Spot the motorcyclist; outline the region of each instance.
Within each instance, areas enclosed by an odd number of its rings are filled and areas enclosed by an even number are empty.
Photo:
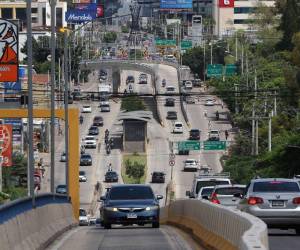
[[[162,79],[162,87],[165,87],[166,83],[166,80],[164,79]]]
[[[216,119],[219,120],[219,113],[220,112],[216,111]]]
[[[84,116],[80,115],[80,124],[84,123],[83,122],[83,117]]]
[[[110,145],[108,143],[106,146],[106,153],[109,154],[110,154],[111,150]]]
[[[111,148],[113,147],[114,143],[113,138],[110,138],[109,140],[109,144]]]
[[[108,137],[109,135],[109,130],[107,128],[105,131],[105,137]]]

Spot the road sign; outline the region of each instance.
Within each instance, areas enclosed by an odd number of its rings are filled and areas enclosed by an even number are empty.
[[[155,45],[158,46],[176,46],[176,40],[160,39],[155,39]]]
[[[198,141],[182,141],[178,142],[178,150],[200,150],[200,142]]]
[[[229,64],[225,65],[225,76],[235,75],[234,74],[236,73],[237,67],[235,64]]]
[[[192,41],[190,40],[184,40],[182,41],[181,42],[181,49],[184,50],[192,48]]]
[[[225,150],[226,148],[226,141],[205,141],[204,140],[203,145],[204,150]]]
[[[169,159],[172,160],[176,159],[175,158],[175,154],[174,153],[170,153],[169,155]]]
[[[207,67],[207,77],[222,77],[223,73],[223,65],[221,64],[209,64]]]
[[[169,162],[169,166],[174,166],[175,165],[175,161],[174,160],[170,160]]]

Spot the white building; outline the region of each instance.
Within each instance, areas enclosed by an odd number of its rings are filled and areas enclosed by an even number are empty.
[[[253,13],[258,4],[261,3],[264,5],[271,7],[275,6],[275,1],[271,0],[213,0],[213,5],[212,12],[213,18],[215,21],[214,35],[221,37],[225,35],[229,35],[235,31],[240,30],[251,31],[250,23],[253,17]]]

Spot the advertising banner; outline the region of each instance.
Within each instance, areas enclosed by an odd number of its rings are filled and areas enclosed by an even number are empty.
[[[0,82],[14,82],[18,81],[18,28],[16,24],[7,20],[0,18]]]
[[[7,167],[12,166],[12,143],[13,139],[12,132],[12,125],[2,125],[4,124],[0,125],[0,139],[2,142],[2,147],[1,145],[2,151],[2,155],[3,159],[2,166],[3,166]]]
[[[4,84],[4,88],[5,94],[19,94],[21,91],[21,82],[19,81],[15,82],[5,82]]]
[[[233,8],[234,6],[234,0],[219,0],[219,7],[222,8]]]
[[[104,15],[104,6],[102,5],[100,5],[96,3],[91,3],[87,4],[81,3],[77,3],[79,4],[75,4],[75,9],[82,10],[87,10],[96,11],[96,17],[103,17]]]
[[[91,0],[73,0],[73,3],[76,4],[88,4],[92,2]]]
[[[96,17],[96,8],[95,10],[91,10],[87,9],[88,10],[72,9],[71,9],[66,12],[65,19],[67,23],[80,23],[89,22],[95,19]]]
[[[160,0],[160,8],[163,9],[192,9],[193,5],[193,0]]]

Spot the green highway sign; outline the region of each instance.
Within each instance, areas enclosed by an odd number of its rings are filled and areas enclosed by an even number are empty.
[[[225,76],[228,76],[236,74],[237,68],[235,64],[228,64],[226,65],[225,66]]]
[[[178,143],[178,150],[200,150],[200,141],[181,141],[179,142]]]
[[[181,49],[184,50],[192,48],[192,41],[190,40],[184,40],[182,41],[181,42]]]
[[[210,64],[208,65],[207,66],[207,77],[222,77],[223,73],[223,65],[221,64]]]
[[[158,46],[176,46],[176,40],[160,39],[155,39],[155,45]]]
[[[204,141],[203,144],[203,149],[206,150],[226,150],[226,141]]]

